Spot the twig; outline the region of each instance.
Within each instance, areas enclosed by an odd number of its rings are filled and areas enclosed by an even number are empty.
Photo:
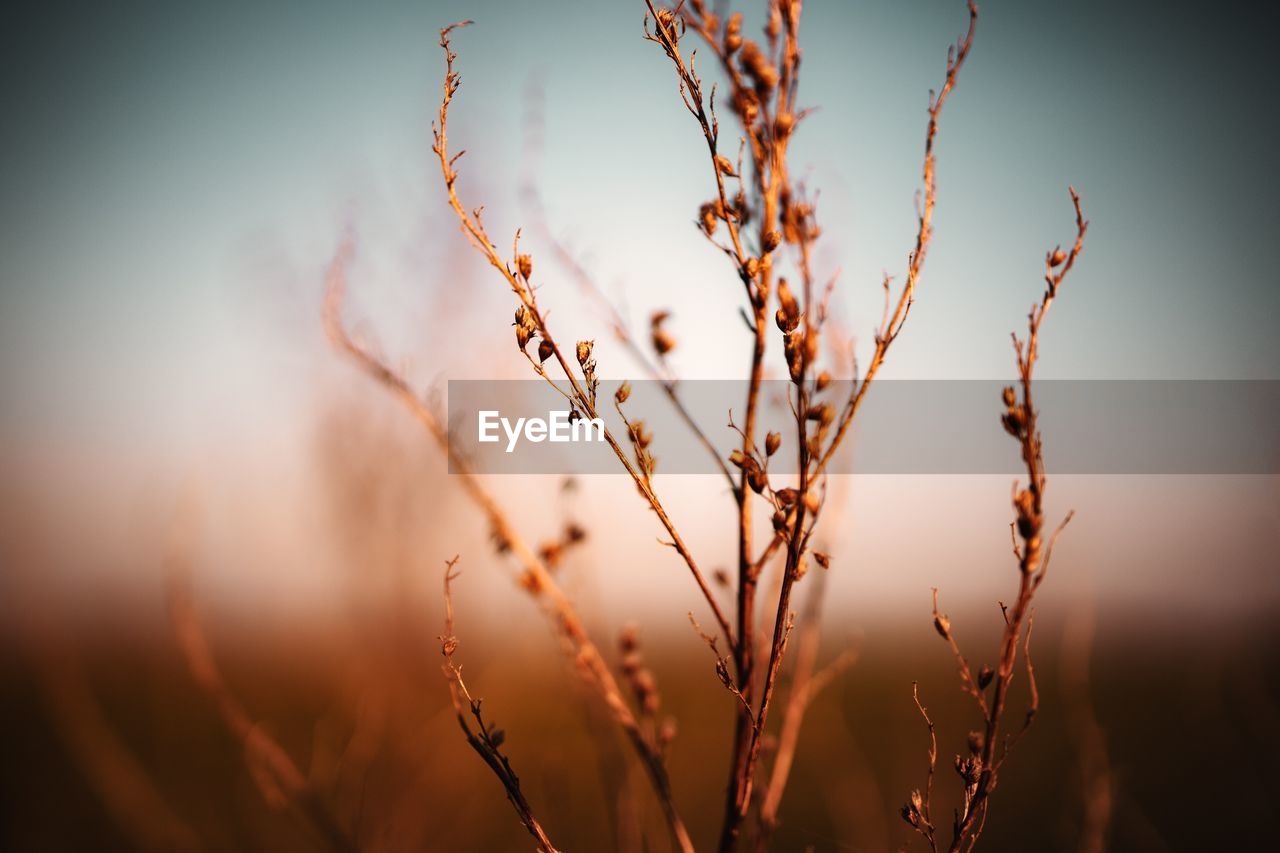
[[[414,393],[402,377],[349,337],[341,319],[346,289],[347,271],[353,249],[351,238],[344,239],[327,274],[323,314],[326,331],[333,346],[404,404],[447,456],[468,497],[481,509],[501,549],[510,552],[522,568],[521,585],[543,605],[573,656],[578,670],[597,693],[638,754],[662,807],[671,832],[681,850],[692,850],[688,834],[673,800],[665,762],[655,744],[645,736],[596,644],[592,641],[578,612],[534,549],[518,533],[503,510],[473,472],[467,459],[455,450],[444,427],[428,406]]]
[[[500,781],[520,821],[537,843],[539,853],[558,853],[534,814],[520,787],[520,782],[508,759],[500,750],[505,738],[504,732],[485,722],[481,708],[482,700],[472,697],[462,677],[461,667],[454,663],[453,656],[460,644],[454,633],[454,612],[450,584],[459,575],[454,570],[459,558],[456,556],[446,562],[443,586],[444,590],[445,616],[444,634],[440,638],[444,663],[442,667],[448,686],[457,721],[468,742]],[[474,720],[475,728],[468,720],[469,715]]]

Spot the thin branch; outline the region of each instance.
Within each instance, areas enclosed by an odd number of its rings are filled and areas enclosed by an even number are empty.
[[[326,332],[333,346],[400,401],[426,430],[451,463],[451,467],[469,497],[483,513],[500,548],[511,553],[523,569],[519,584],[541,603],[575,658],[576,668],[599,695],[617,724],[621,727],[640,758],[661,805],[670,830],[681,850],[692,850],[685,827],[671,796],[670,780],[661,752],[643,733],[607,663],[586,630],[584,622],[539,555],[517,531],[507,515],[472,470],[468,460],[455,449],[438,418],[401,376],[350,338],[341,319],[347,284],[347,271],[353,250],[352,240],[344,239],[327,274],[323,316]]]
[[[443,585],[445,609],[444,633],[440,638],[444,663],[442,667],[448,686],[457,721],[469,744],[500,781],[520,821],[537,843],[539,853],[558,853],[534,813],[521,789],[520,782],[507,757],[500,751],[505,738],[503,731],[484,721],[481,708],[482,700],[473,698],[462,677],[461,667],[454,663],[453,657],[460,643],[454,633],[454,611],[450,583],[459,576],[455,569],[459,558],[456,556],[446,562]]]

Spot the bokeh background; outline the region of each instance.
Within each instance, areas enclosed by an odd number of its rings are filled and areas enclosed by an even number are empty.
[[[318,317],[323,274],[345,232],[356,236],[348,317],[424,394],[452,378],[526,378],[527,366],[510,345],[510,298],[466,246],[446,205],[429,147],[443,64],[435,33],[457,19],[477,20],[456,37],[464,83],[450,121],[464,198],[483,204],[494,236],[523,228],[562,336],[595,337],[602,373],[620,379],[638,372],[545,246],[561,240],[642,332],[652,309],[671,309],[675,370],[689,378],[740,377],[750,346],[737,314],[740,287],[691,223],[707,195],[705,155],[661,52],[640,38],[643,3],[550,2],[67,4],[12,9],[0,34],[0,436],[3,703],[2,846],[17,850],[137,849],[148,845],[115,804],[141,775],[206,850],[306,849],[315,841],[264,804],[235,745],[181,664],[165,611],[162,565],[181,515],[197,602],[230,683],[373,848],[461,850],[527,847],[496,786],[456,732],[437,665],[442,561],[460,553],[459,627],[469,679],[508,732],[511,754],[552,833],[567,849],[612,849],[609,805],[623,752],[599,748],[600,720],[559,658],[557,644],[430,445],[400,408],[326,347]],[[1077,379],[1280,379],[1276,282],[1270,17],[1256,4],[987,2],[971,59],[941,121],[936,232],[916,307],[883,375],[902,379],[1001,378],[1013,374],[1009,338],[1038,294],[1043,252],[1072,234],[1067,183],[1080,189],[1092,225],[1085,254],[1046,327],[1040,376]],[[1076,849],[1084,822],[1082,768],[1103,755],[1115,801],[1108,832],[1115,850],[1213,849],[1265,839],[1277,755],[1278,479],[1265,471],[1251,477],[1057,477],[1050,486],[1050,512],[1077,511],[1040,604],[1035,634],[1045,711],[1006,773],[985,838],[991,849]],[[999,597],[1012,595],[1007,477],[849,477],[821,535],[835,558],[827,580],[825,658],[853,644],[860,659],[813,707],[779,834],[781,849],[894,849],[909,837],[895,810],[923,775],[925,736],[909,696],[915,679],[938,720],[943,764],[974,724],[928,615],[934,585],[975,660],[996,643]],[[945,49],[966,23],[960,1],[806,3],[802,100],[817,107],[791,149],[819,201],[818,270],[841,273],[835,311],[865,354],[881,310],[881,271],[900,274],[911,240],[928,90],[940,83]],[[679,734],[672,759],[678,797],[698,841],[709,844],[718,818],[732,707],[685,615],[699,600],[675,556],[653,542],[660,529],[621,478],[504,477],[491,482],[529,539],[549,538],[569,518],[591,534],[561,570],[604,646],[628,620],[639,623]],[[732,503],[713,478],[667,477],[657,487],[705,565],[733,560]],[[664,849],[655,806],[641,795],[651,849]]]

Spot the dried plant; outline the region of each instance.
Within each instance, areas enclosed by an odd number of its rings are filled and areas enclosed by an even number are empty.
[[[1017,441],[1028,478],[1026,487],[1014,486],[1013,503],[1015,519],[1011,524],[1012,550],[1019,568],[1019,585],[1013,606],[1000,605],[1004,623],[995,670],[983,665],[976,674],[959,647],[949,618],[938,610],[938,591],[934,589],[933,622],[937,633],[948,643],[957,663],[962,686],[974,699],[982,715],[983,728],[968,735],[968,755],[955,758],[955,769],[962,782],[961,805],[954,813],[950,851],[974,848],[982,831],[1002,766],[1019,739],[1033,723],[1040,704],[1030,649],[1034,616],[1033,597],[1047,575],[1055,543],[1073,516],[1069,512],[1047,541],[1044,536],[1044,497],[1046,485],[1042,440],[1033,395],[1033,377],[1042,325],[1062,283],[1080,255],[1087,229],[1077,192],[1069,189],[1076,217],[1076,239],[1068,253],[1057,247],[1045,254],[1045,293],[1029,314],[1027,339],[1012,336],[1020,385],[1003,389],[1003,429]],[[915,701],[930,731],[929,778],[923,795],[916,790],[902,810],[903,818],[937,851],[937,829],[930,815],[930,799],[937,754],[935,729],[916,692]],[[1020,730],[1000,737],[1009,691],[1016,671],[1020,643],[1028,682],[1029,702]]]
[[[454,613],[450,584],[459,575],[455,570],[459,557],[455,556],[446,562],[443,586],[445,613],[444,633],[440,636],[441,651],[444,661],[442,668],[447,682],[457,721],[469,744],[482,759],[502,784],[506,793],[522,824],[537,843],[539,853],[556,853],[556,849],[534,814],[521,789],[519,779],[501,749],[506,734],[491,723],[486,723],[482,714],[482,700],[472,696],[463,679],[460,665],[454,663],[454,655],[460,643],[454,633]]]
[[[631,387],[623,383],[612,397],[623,431],[604,430],[605,440],[694,582],[712,619],[710,633],[689,619],[714,656],[716,677],[734,700],[735,720],[718,850],[736,850],[749,827],[757,850],[771,841],[806,710],[819,691],[854,660],[850,651],[818,669],[820,583],[805,611],[786,700],[776,698],[794,627],[793,590],[815,564],[825,573],[834,558],[812,547],[814,532],[827,504],[828,469],[911,312],[931,241],[937,193],[935,145],[941,114],[973,45],[978,7],[969,2],[967,31],[948,52],[942,85],[929,99],[917,224],[900,286],[884,278],[885,308],[865,370],[852,358],[834,361],[822,353],[843,349],[826,322],[836,275],[819,276],[812,251],[822,233],[811,191],[791,176],[789,144],[810,112],[799,103],[801,0],[768,0],[763,43],[745,37],[741,13],[724,17],[697,0],[662,8],[647,0],[643,37],[660,49],[675,71],[678,93],[706,147],[711,199],[699,206],[694,222],[710,246],[725,256],[746,300],[742,313],[752,334],[742,417],[728,419],[741,442],[725,459],[683,404],[667,355],[678,347],[665,309],[652,313],[648,330],[651,358],[585,271],[551,238],[551,252],[607,312],[615,334],[650,376],[659,379],[672,405],[733,485],[737,573],[715,573],[718,584],[734,588],[734,609],[727,613],[657,491],[651,432],[627,407]],[[676,805],[665,761],[675,722],[660,718],[660,692],[633,628],[622,633],[620,674],[614,674],[548,570],[570,541],[560,537],[538,551],[529,546],[450,440],[439,419],[401,376],[346,333],[341,316],[352,243],[345,242],[330,271],[325,304],[325,324],[332,343],[405,404],[447,455],[468,496],[484,512],[500,549],[519,562],[519,582],[547,612],[577,669],[631,743],[663,811],[675,848],[688,852],[694,846]],[[995,748],[1025,622],[1024,661],[1035,685],[1028,654],[1032,597],[1047,569],[1053,540],[1042,542],[1044,473],[1031,386],[1041,321],[1079,253],[1085,228],[1074,191],[1079,229],[1072,251],[1049,253],[1045,300],[1032,312],[1027,342],[1015,340],[1022,391],[1006,390],[1006,428],[1019,440],[1031,483],[1016,493],[1015,550],[1023,576],[1018,597],[1006,613],[998,669],[973,675],[959,652],[944,615],[934,622],[955,650],[966,684],[983,709],[985,729],[961,772],[966,781],[965,806],[956,819],[954,849],[977,842],[1007,745],[996,759]],[[513,330],[519,357],[569,405],[574,417],[600,418],[600,372],[591,335],[575,336],[572,348],[557,342],[540,299],[533,254],[523,251],[517,230],[508,257],[487,232],[480,207],[464,204],[458,193],[458,154],[449,149],[449,112],[462,83],[450,37],[464,22],[440,30],[446,72],[432,137],[449,205],[469,242],[515,298]],[[495,740],[451,662],[452,636],[447,575],[446,671],[467,738],[502,781],[524,824],[546,850],[550,848]],[[759,433],[767,355],[779,350],[789,378],[790,433]],[[723,147],[715,91],[698,72],[690,40],[712,53],[729,91],[728,102],[741,136]],[[935,740],[926,794],[914,797],[907,818],[937,848],[928,802],[936,758]],[[794,454],[797,474],[786,479],[770,472],[770,460],[783,451]],[[832,372],[853,374],[847,396],[835,397]],[[756,542],[758,511],[770,518],[768,541]],[[776,563],[776,580],[761,604],[761,578]],[[774,706],[783,702],[777,740],[770,733]],[[770,765],[765,740],[775,742]],[[990,703],[982,692],[995,681]]]

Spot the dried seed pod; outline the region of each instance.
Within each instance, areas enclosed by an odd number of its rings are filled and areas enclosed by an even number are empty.
[[[543,337],[539,342],[538,351],[538,357],[540,362],[544,362],[554,354],[554,348],[550,341]]]
[[[521,351],[524,351],[531,339],[532,335],[529,329],[525,326],[521,325],[516,325],[516,339],[518,347]]]
[[[977,682],[980,689],[985,689],[991,682],[994,676],[994,673],[990,666],[984,664],[980,669],[977,678]]]
[[[778,328],[786,334],[793,332],[800,323],[800,311],[798,303],[785,278],[778,279],[777,294],[779,305],[775,318]]]
[[[1050,267],[1056,267],[1062,264],[1066,260],[1066,255],[1061,248],[1056,248],[1053,252],[1048,255],[1048,263]]]
[[[541,593],[543,588],[541,579],[538,575],[531,571],[524,571],[519,578],[519,583],[526,591],[535,596]]]
[[[532,259],[530,255],[526,254],[521,254],[517,256],[517,266],[520,276],[527,281],[531,277],[532,271]]]
[[[782,113],[776,117],[774,124],[774,129],[775,137],[779,140],[784,140],[791,134],[794,129],[796,124],[796,117],[790,113]]]
[[[737,175],[735,168],[729,159],[723,155],[717,154],[714,159],[715,164],[721,173],[730,177],[736,177]]]
[[[1005,405],[1011,408],[1015,406],[1016,402],[1016,396],[1015,389],[1010,386],[1006,386],[1002,391],[1002,399]]]
[[[709,202],[701,205],[699,211],[699,224],[704,233],[708,236],[714,235],[717,225],[716,206]]]
[[[585,366],[591,358],[594,341],[578,341],[576,345],[576,356],[580,365]]]
[[[821,392],[825,390],[829,385],[832,378],[830,373],[824,370],[819,373],[816,378],[815,387],[816,391]]]
[[[726,23],[724,41],[725,54],[731,54],[737,51],[741,47],[743,40],[741,35],[742,21],[742,14],[739,12],[735,12],[730,17]]]
[[[631,423],[629,433],[632,442],[641,449],[643,449],[648,446],[652,439],[652,435],[646,431],[644,421],[640,420]]]
[[[980,755],[985,744],[985,737],[983,733],[979,731],[971,731],[968,733],[967,744],[971,754],[975,756]]]
[[[1014,504],[1017,516],[1017,526],[1019,535],[1025,540],[1029,540],[1038,533],[1041,525],[1041,520],[1035,509],[1035,500],[1030,490],[1022,489],[1015,495]]]
[[[772,431],[767,434],[765,441],[766,456],[771,456],[775,454],[780,447],[781,443],[781,436],[777,431]]]
[[[743,70],[754,82],[757,95],[763,98],[768,97],[772,90],[778,85],[778,73],[776,68],[769,62],[764,53],[754,41],[748,40],[743,43],[739,53],[739,61]]]
[[[834,419],[834,409],[830,403],[824,402],[809,407],[806,414],[808,419],[819,422],[823,426],[828,426]]]
[[[631,392],[631,387],[629,383],[624,381],[617,389],[614,396],[616,404],[621,405],[627,401]]]
[[[747,470],[747,477],[748,483],[752,490],[758,494],[762,493],[768,484],[768,480],[767,476],[761,468],[752,461]]]
[[[804,369],[804,360],[801,335],[787,334],[784,339],[784,353],[788,366],[790,378],[797,383],[802,381]]]
[[[748,457],[739,449],[735,449],[730,452],[728,459],[731,464],[740,469],[747,463]]]
[[[665,35],[673,44],[678,41],[679,35],[679,29],[676,16],[672,10],[666,9],[659,9],[656,13],[655,28],[654,35],[657,36]]]
[[[934,619],[934,626],[939,635],[945,639],[950,637],[950,623],[948,617],[943,614],[937,614]]]
[[[739,88],[734,90],[732,103],[734,109],[745,125],[749,127],[754,124],[759,115],[760,100],[755,91],[747,88]]]
[[[651,318],[651,338],[652,346],[659,356],[664,356],[674,349],[676,345],[676,341],[662,326],[671,314],[665,310],[661,310],[654,313]]]
[[[764,253],[772,252],[781,244],[781,236],[779,232],[775,230],[770,230],[763,236],[762,246]]]
[[[794,505],[798,497],[798,493],[795,489],[789,488],[785,488],[780,490],[775,491],[775,495],[781,505],[786,506]]]
[[[785,533],[788,528],[788,517],[780,511],[776,511],[771,518],[773,528],[776,533]]]
[[[830,563],[830,556],[823,552],[814,551],[813,554],[815,560],[824,570],[829,569]]]
[[[1025,415],[1021,407],[1014,406],[1001,416],[1001,422],[1003,427],[1008,434],[1015,438],[1021,438],[1026,425]]]

